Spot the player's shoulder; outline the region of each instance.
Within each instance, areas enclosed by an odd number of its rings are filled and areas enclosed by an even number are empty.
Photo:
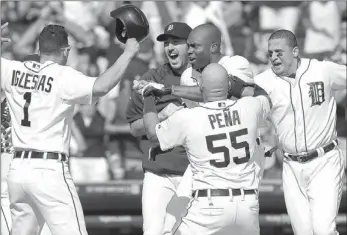
[[[198,107],[193,107],[195,108],[184,108],[179,110],[174,114],[178,113],[176,114],[183,119],[187,119],[194,114],[194,110]]]
[[[254,97],[250,96],[248,97],[243,97],[239,99],[237,103],[239,108],[243,109],[248,110],[247,113],[256,113],[260,111],[262,106],[263,100],[261,99],[265,97],[264,96],[260,96]]]
[[[181,82],[180,80],[181,85],[192,86],[197,85],[199,83],[200,79],[200,73],[192,68],[193,67],[189,67],[182,73],[181,78]]]
[[[18,68],[23,66],[23,63],[21,61],[13,60],[2,57],[1,58],[1,65],[2,67],[11,68],[18,67]]]
[[[271,68],[268,69],[254,76],[254,80],[255,84],[256,84],[264,88],[265,90],[264,86],[267,87],[267,85],[271,84],[271,79],[275,78],[275,74],[273,72]]]
[[[343,67],[346,68],[346,65],[344,64],[339,64],[332,61],[324,60],[321,61],[316,59],[300,59],[305,63],[310,65],[306,67],[308,67],[315,71],[320,71],[319,69],[326,71],[333,70]]]
[[[73,67],[68,65],[60,65],[56,63],[53,63],[51,67],[51,72],[59,74],[63,77],[67,79],[72,79],[74,76],[79,77],[90,77],[79,71]]]
[[[184,77],[191,77],[192,75],[193,70],[192,67],[188,67],[188,68],[184,70],[181,76],[181,78]]]
[[[267,99],[265,96],[261,95],[259,96],[251,96],[243,97],[238,100],[240,106],[247,107],[251,109],[255,108],[254,104],[255,105],[258,106],[259,104],[263,102],[264,98]]]
[[[239,105],[244,106],[246,104],[255,103],[257,102],[257,98],[252,96],[244,96],[246,97],[242,97],[239,99],[238,99],[237,103],[238,101]]]

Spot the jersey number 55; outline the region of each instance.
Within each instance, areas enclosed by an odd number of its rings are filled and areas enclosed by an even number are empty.
[[[230,163],[230,152],[229,148],[225,146],[215,147],[214,147],[213,143],[214,141],[223,140],[227,139],[227,133],[221,133],[223,134],[218,134],[206,136],[206,142],[208,150],[213,154],[219,153],[223,153],[224,155],[224,161],[220,162],[215,161],[217,160],[211,160],[210,163],[213,166],[218,168],[222,168],[227,167]],[[247,127],[243,129],[231,132],[229,132],[230,142],[231,140],[231,145],[234,149],[238,149],[245,148],[245,157],[233,157],[233,160],[235,164],[240,164],[247,163],[250,159],[250,155],[249,146],[248,142],[245,141],[237,143],[236,138],[239,136],[247,135],[248,133]]]

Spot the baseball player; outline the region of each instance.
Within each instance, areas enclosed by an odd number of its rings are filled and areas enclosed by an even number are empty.
[[[3,99],[1,103],[1,235],[9,235],[11,230],[12,224],[12,220],[11,216],[10,205],[6,175],[7,175],[11,160],[13,159],[13,155],[14,151],[13,149],[11,133],[11,119],[6,99],[2,96]],[[46,223],[42,228],[40,235],[50,235],[51,233]],[[39,56],[35,54],[36,55],[30,55],[25,58],[24,61],[32,60],[39,61]]]
[[[271,115],[271,120],[275,128],[279,141],[279,147],[284,151],[283,176],[283,186],[286,206],[295,235],[328,235],[338,234],[335,221],[339,208],[343,187],[345,160],[337,142],[336,125],[336,102],[334,96],[335,91],[346,89],[346,66],[336,64],[332,62],[301,58],[299,56],[299,50],[295,36],[292,32],[285,30],[278,30],[271,35],[268,42],[268,54],[271,64],[271,68],[255,77],[255,82],[267,92],[273,104]]]
[[[146,128],[147,137],[153,142],[158,141],[163,151],[179,146],[185,146],[193,174],[192,198],[187,215],[183,217],[182,222],[178,229],[179,234],[186,235],[198,234],[211,235],[224,235],[231,233],[237,235],[251,235],[260,234],[259,227],[259,215],[258,188],[260,179],[255,158],[258,147],[257,139],[258,135],[258,125],[262,123],[270,109],[270,101],[264,96],[227,99],[229,78],[228,73],[220,64],[210,63],[202,72],[200,83],[204,102],[197,107],[181,109],[160,123],[155,106],[155,97],[151,95],[154,90],[149,86],[143,90],[144,102],[144,114],[143,121]]]
[[[159,235],[163,234],[165,215],[169,204],[174,205],[169,208],[176,208],[180,203],[176,204],[174,195],[185,171],[189,163],[184,148],[179,146],[162,152],[158,144],[153,145],[146,137],[143,121],[143,99],[141,95],[135,91],[133,91],[127,107],[127,117],[130,127],[131,133],[135,136],[140,137],[140,146],[143,153],[143,164],[144,174],[142,198],[143,231],[145,235]],[[164,43],[164,50],[168,61],[169,62],[155,69],[151,69],[140,78],[139,83],[155,82],[164,86],[179,85],[182,72],[187,68],[188,60],[187,52],[188,48],[186,42],[191,29],[187,24],[178,22],[172,22],[165,27],[164,33],[158,36],[157,40]],[[156,101],[156,108],[159,113],[159,117],[161,121],[166,119],[170,115],[183,107],[181,99],[170,95],[165,95]]]
[[[228,72],[230,80],[229,81],[232,86],[229,86],[230,90],[229,97],[231,93],[238,98],[248,93],[248,87],[239,86],[245,83],[254,84],[253,77],[253,73],[248,60],[240,56],[223,56],[220,51],[220,47],[221,35],[219,30],[213,24],[202,24],[192,30],[187,41],[189,47],[188,54],[192,67],[187,68],[181,77],[180,85],[164,86],[159,84],[155,84],[156,90],[154,92],[156,96],[160,96],[170,94],[177,97],[181,97],[188,108],[199,106],[198,105],[197,101],[202,101],[202,97],[199,85],[201,71],[210,63],[220,63]],[[258,167],[258,174],[261,179],[264,170],[265,160],[264,156],[265,148],[260,143],[260,139],[258,139],[259,147],[257,150],[258,153],[256,159],[255,157]],[[178,224],[174,222],[167,223],[168,219],[166,221],[165,229],[175,228]],[[185,195],[188,188],[186,187],[181,187],[182,191],[178,191],[176,192],[178,196]],[[151,81],[151,84],[144,84],[136,88],[141,91],[146,85],[154,85]],[[170,219],[171,222],[180,217],[176,215],[174,219]],[[167,218],[173,217],[167,214]],[[185,173],[189,175],[189,171]]]
[[[135,38],[127,39],[124,52],[110,68],[97,78],[87,76],[66,65],[70,47],[68,43],[68,36],[64,27],[59,25],[48,25],[40,32],[39,39],[40,62],[30,61],[23,62],[8,60],[1,57],[1,87],[4,91],[8,102],[12,125],[12,140],[15,153],[12,160],[7,178],[12,218],[12,235],[29,235],[38,234],[45,221],[53,235],[76,234],[80,235],[87,234],[82,208],[77,192],[68,169],[69,144],[73,112],[76,104],[92,104],[105,95],[120,81],[129,63],[134,57],[138,51],[139,45]],[[1,43],[7,40],[1,38]],[[1,29],[7,26],[6,23]]]

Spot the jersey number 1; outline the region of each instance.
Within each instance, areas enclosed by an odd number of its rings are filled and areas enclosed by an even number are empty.
[[[218,153],[223,153],[224,155],[224,161],[220,162],[218,162],[215,160],[211,160],[210,163],[213,166],[218,168],[222,168],[227,167],[230,163],[230,153],[229,148],[225,146],[215,147],[213,146],[213,142],[219,140],[223,140],[227,139],[227,135],[228,134],[224,133],[222,134],[218,134],[214,135],[206,136],[206,142],[208,150],[213,154]],[[236,131],[230,132],[229,135],[231,143],[231,146],[235,149],[245,148],[245,152],[246,156],[244,157],[234,157],[233,160],[236,164],[241,164],[246,163],[249,161],[250,157],[249,146],[248,142],[245,141],[237,143],[236,138],[239,136],[245,135],[249,134],[247,128]]]
[[[29,120],[29,114],[28,109],[31,102],[31,92],[27,92],[25,93],[24,93],[23,97],[26,102],[25,103],[24,108],[23,106],[24,117],[21,121],[21,125],[24,126],[30,127],[31,126],[31,122]]]

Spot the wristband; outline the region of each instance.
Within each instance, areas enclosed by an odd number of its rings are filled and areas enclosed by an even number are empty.
[[[157,113],[156,107],[155,104],[155,97],[153,96],[148,96],[144,98],[144,107],[143,112],[144,114],[149,113]]]

